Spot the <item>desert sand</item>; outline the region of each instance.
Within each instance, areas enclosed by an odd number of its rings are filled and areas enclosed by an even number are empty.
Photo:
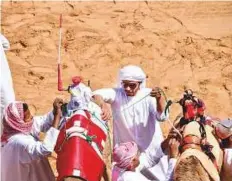
[[[63,80],[66,88],[71,82],[71,77],[75,75],[81,75],[87,83],[89,79],[92,89],[117,86],[117,72],[123,65],[132,64],[141,66],[148,76],[147,87],[159,87],[163,89],[168,99],[178,99],[186,88],[191,88],[197,96],[204,100],[207,108],[206,113],[211,116],[222,118],[232,117],[232,2],[99,2],[75,2],[71,1],[61,2],[38,1],[30,2],[12,2],[2,1],[1,31],[10,41],[11,49],[6,53],[12,73],[15,92],[17,100],[23,100],[35,106],[37,115],[44,114],[49,111],[53,100],[57,95],[69,100],[69,93],[57,91],[57,70],[59,27],[59,15],[63,15],[61,59],[63,71]],[[173,120],[182,109],[176,105],[171,110],[171,120]],[[165,134],[170,128],[168,123],[161,123]]]

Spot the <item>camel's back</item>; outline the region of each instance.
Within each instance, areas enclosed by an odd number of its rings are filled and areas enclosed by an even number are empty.
[[[174,174],[175,180],[180,181],[193,181],[197,180],[208,181],[219,181],[220,179],[218,171],[214,164],[204,152],[201,149],[187,148],[181,155],[177,163]],[[210,126],[205,126],[206,138],[206,140],[209,144],[213,146],[212,152],[215,156],[216,162],[220,170],[222,163],[222,155],[223,155],[221,150],[219,144],[213,134],[213,130]],[[183,137],[185,137],[189,135],[193,135],[201,139],[201,135],[202,133],[200,128],[200,124],[194,121],[186,125],[183,131]]]

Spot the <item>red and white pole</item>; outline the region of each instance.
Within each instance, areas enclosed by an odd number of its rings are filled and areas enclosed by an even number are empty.
[[[62,36],[62,13],[60,16],[60,21],[59,36],[59,41],[58,56],[58,89],[59,91],[63,91],[64,89],[63,90],[63,85],[61,77],[61,52]]]

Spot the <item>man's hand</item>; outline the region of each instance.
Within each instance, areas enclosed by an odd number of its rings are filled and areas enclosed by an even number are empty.
[[[163,153],[168,154],[169,154],[170,157],[171,155],[170,156],[171,147],[174,147],[173,144],[176,145],[174,144],[178,144],[175,142],[178,142],[180,146],[180,142],[181,138],[180,135],[176,132],[174,131],[176,130],[171,130],[168,135],[166,139],[161,143],[161,146]],[[171,148],[173,149],[175,148]],[[176,141],[173,141],[174,140]]]
[[[161,90],[159,87],[154,87],[156,88],[153,88],[150,94],[151,97],[155,97],[156,98],[157,106],[157,111],[161,114],[164,110],[164,99],[162,99]]]
[[[161,89],[158,87],[156,87],[152,89],[151,94],[150,92],[151,97],[155,97],[158,101],[162,96],[161,93]]]
[[[56,117],[61,118],[62,116],[62,112],[61,107],[63,104],[63,99],[59,98],[56,98],[53,103],[53,112],[54,116],[58,116]]]
[[[178,140],[179,141],[180,141],[182,137],[181,138],[180,134],[178,134],[176,130],[172,129],[171,129],[168,135],[168,139],[174,138]]]
[[[112,117],[111,110],[108,106],[104,101],[102,97],[103,96],[97,95],[95,95],[92,97],[94,102],[101,108],[102,112],[101,116],[102,118],[102,120],[106,121],[110,119]]]
[[[178,139],[173,138],[172,137],[169,141],[168,154],[170,158],[177,158],[179,154],[179,150],[180,142],[176,140]]]
[[[62,112],[61,107],[63,103],[63,100],[60,98],[56,98],[53,103],[53,109],[54,119],[52,125],[54,128],[58,128],[60,120],[62,116]]]
[[[161,144],[161,147],[164,154],[167,154],[168,152],[169,139],[167,137],[166,140],[165,138]]]
[[[103,103],[101,106],[102,113],[101,116],[104,121],[106,121],[110,119],[112,117],[110,108],[108,107],[106,103]]]

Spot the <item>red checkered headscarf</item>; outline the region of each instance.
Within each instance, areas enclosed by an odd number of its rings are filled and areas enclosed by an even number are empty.
[[[116,166],[123,169],[131,169],[131,162],[132,158],[138,154],[138,147],[136,143],[132,141],[133,142],[129,142],[121,143],[120,144],[115,146],[113,150],[113,159],[115,163],[116,161]]]
[[[12,102],[6,107],[3,118],[3,133],[1,137],[1,142],[7,142],[9,138],[15,134],[20,133],[28,134],[31,130],[33,122],[24,122],[24,117],[23,102]]]

